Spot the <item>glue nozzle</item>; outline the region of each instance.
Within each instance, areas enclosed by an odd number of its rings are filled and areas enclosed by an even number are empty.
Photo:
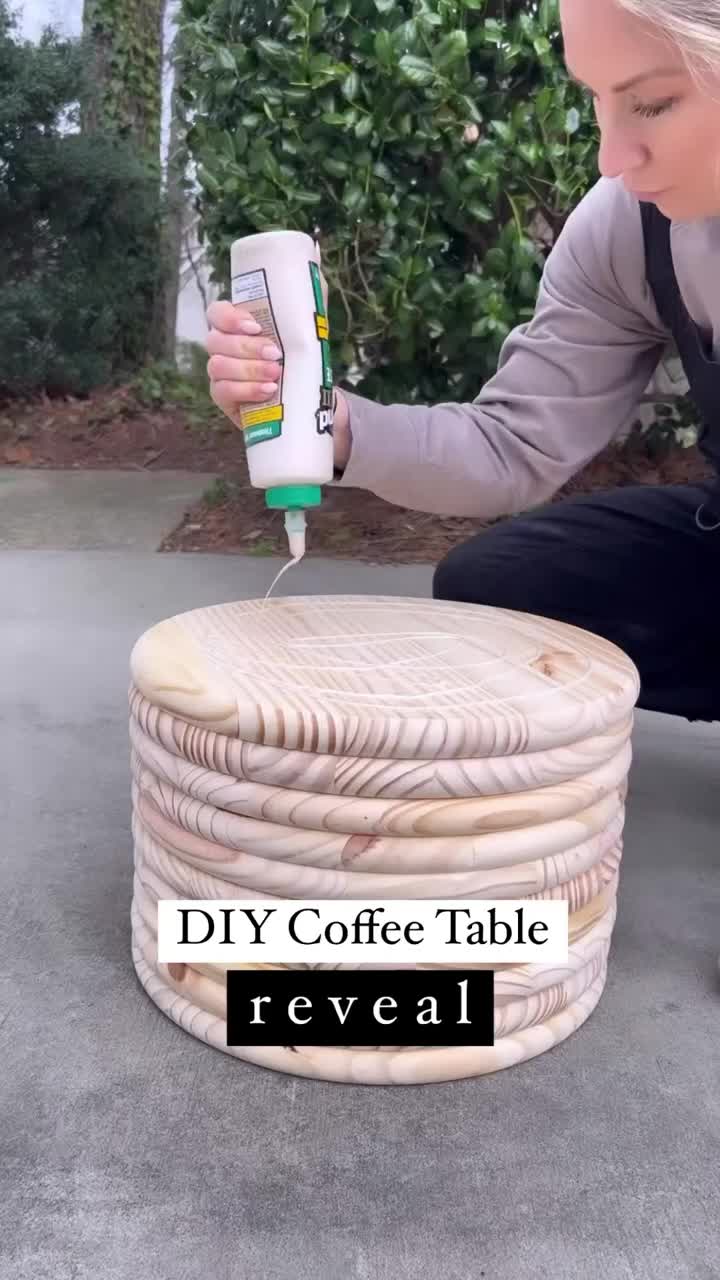
[[[283,509],[285,513],[285,524],[290,550],[293,560],[298,560],[305,555],[306,509],[318,507],[321,503],[322,493],[320,486],[305,484],[301,485],[274,486],[267,489],[265,496],[267,506],[272,510]]]
[[[299,559],[304,556],[306,543],[306,520],[305,511],[300,509],[293,509],[285,511],[285,526],[288,538],[290,552],[293,559]]]

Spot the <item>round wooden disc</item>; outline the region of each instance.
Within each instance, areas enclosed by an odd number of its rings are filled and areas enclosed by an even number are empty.
[[[481,606],[412,598],[329,596],[242,601],[191,611],[157,624],[136,642],[131,659],[132,682],[149,701],[185,720],[251,742],[306,752],[390,759],[443,759],[510,755],[556,748],[602,733],[633,709],[639,690],[638,672],[624,653],[606,641],[582,630],[529,615]]]
[[[502,868],[474,868],[464,882],[463,896],[474,896],[492,899],[546,897],[557,897],[581,905],[592,897],[611,877],[622,856],[623,816],[618,816],[605,830],[576,846],[559,853]],[[186,861],[152,833],[136,812],[131,820],[136,849],[142,852],[149,850],[154,863],[159,860],[173,892],[165,895],[204,899],[219,898],[232,899],[238,897],[238,884],[219,875],[216,865],[205,863],[207,870]],[[243,888],[243,894],[250,898],[296,896],[283,893],[269,894],[253,888]],[[396,874],[413,875],[413,868],[404,866],[383,868]],[[414,875],[423,870],[433,874],[433,866],[414,867]],[[373,864],[370,870],[382,870]],[[472,884],[473,893],[467,891]]]
[[[625,783],[632,759],[631,743],[626,743],[614,757],[587,774],[570,781],[515,795],[436,800],[395,800],[329,797],[315,793],[239,781],[186,763],[148,738],[134,721],[130,723],[130,739],[137,757],[134,776],[147,778],[149,788],[160,786],[181,805],[198,801],[198,809],[206,809],[209,829],[216,830],[214,819],[218,812],[314,831],[360,836],[390,835],[422,838],[471,835],[484,832],[535,827],[586,810]]]
[[[129,692],[131,719],[150,740],[186,762],[240,780],[328,795],[385,799],[439,799],[514,794],[572,780],[610,761],[630,740],[633,727],[632,713],[600,735],[553,749],[499,757],[396,761],[288,750],[245,741],[192,724],[154,705],[133,686]]]
[[[484,873],[493,863],[484,864],[478,859],[473,870],[454,872],[447,871],[391,873],[344,869],[353,862],[327,867],[301,865],[262,853],[247,853],[247,841],[243,840],[242,847],[224,844],[189,831],[162,811],[145,794],[135,797],[136,810],[143,824],[163,847],[192,865],[232,882],[236,887],[253,888],[270,895],[291,898],[333,898],[366,899],[375,897],[401,899],[477,896],[476,886],[488,882]],[[604,801],[592,811],[572,820],[577,824],[573,837],[567,834],[565,822],[547,825],[563,834],[563,848],[571,849],[608,829],[618,815],[618,807]],[[528,840],[526,851],[542,857],[544,852]],[[413,864],[412,848],[407,850],[410,868]],[[561,852],[558,847],[546,852]]]

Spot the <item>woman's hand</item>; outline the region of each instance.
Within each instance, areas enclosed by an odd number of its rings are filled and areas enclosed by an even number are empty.
[[[207,370],[210,381],[210,394],[215,403],[236,425],[240,426],[240,412],[243,404],[263,402],[276,391],[281,373],[281,352],[267,337],[263,337],[261,327],[250,313],[228,301],[216,301],[208,307],[207,318],[210,329],[206,343],[209,356]]]
[[[244,404],[263,402],[276,391],[281,374],[281,351],[263,335],[261,328],[250,312],[227,301],[216,301],[208,307],[207,318],[210,329],[206,344],[209,358],[207,366],[211,397],[220,410],[237,426],[241,426],[240,415]],[[333,431],[335,467],[346,467],[350,452],[349,408],[341,391],[336,392],[337,397]]]

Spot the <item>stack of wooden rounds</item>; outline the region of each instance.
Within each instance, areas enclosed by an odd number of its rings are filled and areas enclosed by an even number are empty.
[[[387,1084],[449,1080],[492,1072],[526,1060],[562,1042],[588,1018],[603,992],[616,907],[634,708],[639,689],[637,671],[622,651],[590,633],[521,613],[422,599],[339,596],[242,601],[189,612],[160,623],[141,636],[132,653],[130,695],[135,857],[132,931],[134,964],[143,987],[162,1010],[188,1031],[238,1058],[283,1071],[327,1080]],[[567,965],[484,965],[496,969],[494,1047],[228,1047],[225,1014],[226,966],[157,962],[156,905],[161,898],[254,899],[567,899],[571,942]]]

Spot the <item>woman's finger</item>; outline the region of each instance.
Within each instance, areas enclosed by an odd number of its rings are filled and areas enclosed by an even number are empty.
[[[213,355],[208,362],[207,371],[211,381],[259,382],[268,383],[277,381],[281,373],[281,366],[276,362],[241,360],[218,355]]]
[[[232,334],[213,328],[208,335],[206,342],[206,350],[210,356],[217,355],[243,360],[254,360],[265,359],[278,360],[282,354],[275,344],[266,337],[254,337]]]
[[[210,393],[213,400],[222,411],[230,415],[242,404],[261,402],[267,399],[276,392],[278,388],[277,383],[245,382],[226,380],[221,380],[210,383]]]
[[[218,300],[209,305],[206,315],[209,326],[227,333],[244,333],[256,335],[262,333],[262,327],[254,318],[252,313],[225,300]]]

